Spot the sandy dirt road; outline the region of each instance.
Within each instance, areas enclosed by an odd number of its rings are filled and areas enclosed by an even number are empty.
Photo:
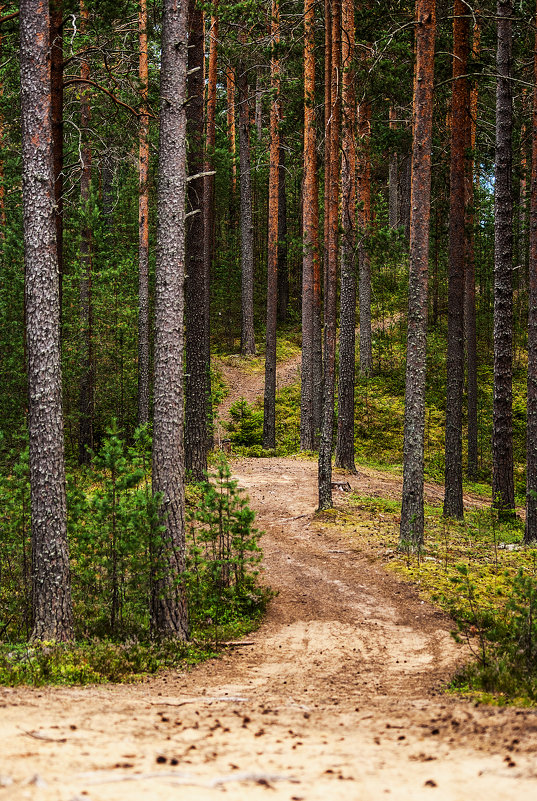
[[[265,579],[279,592],[262,627],[242,645],[186,674],[170,673],[136,686],[0,690],[0,800],[101,801],[156,799],[283,799],[290,801],[400,799],[537,799],[537,716],[533,711],[479,707],[442,694],[439,688],[465,656],[450,636],[451,622],[365,554],[357,553],[344,535],[325,530],[312,518],[316,500],[316,466],[312,461],[259,459],[233,462],[234,471],[258,512],[258,523],[264,529]],[[360,489],[360,478],[351,477],[350,482]]]

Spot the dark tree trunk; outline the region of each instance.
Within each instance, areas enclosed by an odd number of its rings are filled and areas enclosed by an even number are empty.
[[[467,231],[466,246],[465,295],[465,326],[467,357],[467,396],[468,440],[468,477],[476,479],[478,470],[478,441],[477,342],[476,307],[475,256],[474,215],[474,158],[476,139],[477,105],[478,97],[478,84],[476,80],[470,92],[470,120],[467,126],[468,146],[470,153],[466,170],[467,189],[466,194],[466,227]],[[478,61],[480,49],[480,25],[477,20],[474,25],[472,54],[473,60]]]
[[[328,166],[325,166],[325,215],[328,211],[328,227],[327,259],[325,295],[324,342],[324,367],[322,413],[318,468],[319,510],[330,508],[332,504],[332,490],[331,486],[335,384],[337,293],[338,219],[339,180],[339,165],[338,161],[341,109],[338,91],[340,76],[341,44],[341,0],[331,0],[330,16],[331,28],[331,45],[330,96],[331,104],[327,134],[330,140]]]
[[[204,163],[204,82],[203,75],[204,53],[204,30],[201,6],[194,0],[189,0],[188,94],[187,115],[188,159],[188,170],[191,177],[188,183],[188,203],[190,215],[186,227],[186,392],[185,411],[186,415],[185,448],[186,467],[196,481],[202,481],[207,471],[207,406],[209,370],[206,319],[208,300],[208,290],[204,256],[204,215],[203,208],[204,180],[202,176]]]
[[[63,641],[71,639],[74,635],[66,523],[66,506],[59,327],[59,283],[55,241],[53,147],[51,107],[50,36],[48,4],[35,0],[20,0],[20,50],[25,286],[26,334],[29,402],[29,435],[32,537],[33,640]]]
[[[288,318],[289,290],[289,275],[287,259],[288,255],[287,234],[287,215],[285,150],[280,135],[279,162],[278,191],[278,320],[285,322]]]
[[[370,257],[366,241],[371,221],[371,182],[370,149],[371,105],[369,101],[365,99],[359,104],[358,115],[359,137],[357,194],[358,198],[358,224],[359,278],[360,340],[359,355],[360,371],[362,375],[369,373],[372,368],[372,354],[371,287],[371,272]],[[369,53],[368,47],[365,53]]]
[[[512,224],[513,218],[512,180],[512,102],[511,79],[512,51],[512,0],[499,0],[497,7],[497,64],[496,111],[495,223],[494,312],[494,386],[493,409],[493,503],[502,516],[510,516],[514,509],[513,439],[512,412],[512,359],[513,325],[512,268],[513,240]]]
[[[92,232],[90,224],[91,171],[92,157],[89,128],[91,111],[89,90],[83,85],[80,95],[80,127],[82,139],[80,193],[83,217],[80,244],[81,277],[80,282],[80,314],[81,346],[80,361],[81,369],[79,389],[79,427],[78,460],[81,465],[90,463],[93,446],[94,406],[93,322],[92,293]],[[82,1],[80,7],[80,22],[81,32],[85,31],[90,14]],[[86,81],[90,76],[89,62],[84,58],[81,65],[81,78]]]
[[[355,248],[356,204],[356,108],[354,60],[355,56],[354,0],[343,0],[342,9],[342,139],[341,172],[342,200],[341,205],[342,227],[341,252],[340,329],[338,400],[338,420],[335,466],[356,472],[354,456],[354,411],[355,377],[356,281]]]
[[[186,116],[185,112],[188,32],[186,3],[164,0],[163,7],[160,106],[157,253],[155,299],[155,336],[154,419],[152,485],[154,494],[162,499],[160,516],[162,529],[155,552],[153,569],[152,630],[155,635],[186,640],[188,636],[188,621],[185,591],[182,579],[185,567],[183,408],[183,360],[186,151]]]
[[[250,126],[248,96],[248,79],[245,65],[241,64],[238,71],[239,127],[240,187],[241,266],[241,354],[246,355],[254,355],[256,350],[255,344],[253,294],[254,286],[254,236],[252,214],[251,168],[250,147]]]
[[[315,446],[315,424],[314,397],[319,394],[314,382],[314,359],[319,355],[315,353],[315,333],[320,340],[320,320],[316,320],[319,329],[315,332],[315,320],[321,309],[315,309],[315,274],[319,283],[318,202],[314,97],[315,93],[314,27],[315,19],[314,0],[305,0],[304,15],[305,42],[304,47],[304,155],[303,210],[303,259],[302,282],[302,338],[300,446],[302,450],[313,450]],[[320,303],[320,286],[317,286],[317,302]]]
[[[465,151],[467,144],[467,121],[469,98],[467,78],[469,22],[467,16],[468,10],[463,0],[455,0],[453,8],[453,79],[451,125],[450,204],[449,223],[448,302],[448,331],[447,354],[445,453],[445,493],[443,515],[461,520],[464,515],[462,483],[462,444],[464,369],[464,294],[465,254]]]
[[[280,119],[280,101],[279,97],[280,81],[279,55],[275,52],[279,42],[279,11],[278,0],[272,0],[271,29],[273,52],[271,60],[271,88],[273,93],[271,101],[270,118],[270,149],[268,217],[267,268],[267,312],[266,335],[264,403],[263,448],[274,448],[276,443],[275,416],[276,374],[276,339],[278,280],[279,165],[280,153],[279,125]]]
[[[527,477],[526,500],[526,523],[524,541],[527,545],[537,542],[537,34],[536,32],[534,54],[534,78],[532,124],[532,154],[530,196],[529,239],[529,288],[528,339],[528,388],[527,417]]]
[[[146,113],[147,109],[148,74],[147,27],[147,13],[146,0],[140,0],[139,17],[139,75],[142,98],[139,126],[139,263],[138,306],[138,424],[143,425],[149,422],[149,397],[150,393],[149,372],[150,349],[149,310],[149,202],[148,179],[149,155],[149,118]]]
[[[405,406],[402,504],[400,534],[400,547],[419,548],[423,542],[424,520],[423,493],[426,361],[427,303],[430,202],[434,64],[436,16],[435,0],[416,0],[416,59],[413,106],[412,195],[410,229],[410,263]]]

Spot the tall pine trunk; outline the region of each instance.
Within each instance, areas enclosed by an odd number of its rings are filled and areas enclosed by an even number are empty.
[[[370,257],[366,242],[371,221],[371,177],[370,154],[371,120],[371,104],[368,99],[364,98],[358,107],[358,127],[359,135],[357,192],[358,206],[358,244],[359,266],[359,299],[360,321],[359,340],[360,338],[359,357],[360,371],[362,375],[369,373],[372,368],[372,336],[371,303],[372,292],[371,285],[371,272]],[[369,46],[365,52],[369,54]]]
[[[467,125],[467,144],[470,154],[466,164],[466,258],[465,281],[465,327],[467,362],[467,417],[468,439],[468,477],[476,479],[478,470],[478,420],[477,413],[478,407],[477,396],[477,337],[476,314],[475,255],[475,243],[474,224],[475,220],[474,201],[474,170],[476,142],[478,85],[476,80],[470,92],[470,118]],[[476,20],[473,33],[472,58],[477,61],[480,50],[480,21]]]
[[[66,521],[66,503],[61,381],[59,293],[58,269],[55,242],[53,147],[50,80],[49,16],[48,4],[37,0],[20,0],[20,51],[23,194],[26,327],[29,415],[28,419],[32,532],[33,639],[64,641],[74,636]]]
[[[83,220],[80,237],[80,259],[81,265],[80,292],[80,313],[81,347],[80,361],[81,369],[79,388],[79,431],[78,454],[79,464],[89,464],[93,447],[94,403],[93,318],[92,289],[92,231],[90,223],[91,177],[92,156],[89,127],[91,116],[90,95],[89,90],[83,83],[80,96],[81,165],[80,196]],[[81,32],[86,30],[89,14],[84,2],[80,2]],[[80,78],[86,82],[90,76],[89,62],[84,58],[81,64]]]
[[[300,446],[302,450],[313,450],[315,446],[315,421],[314,398],[318,391],[314,381],[315,338],[315,318],[321,310],[315,308],[316,296],[315,275],[319,283],[318,205],[317,166],[314,102],[315,98],[315,79],[314,40],[315,6],[313,0],[305,0],[304,11],[304,168],[303,195],[303,259],[302,282],[302,329]],[[317,286],[317,302],[320,302],[320,286]],[[316,322],[320,330],[320,320]]]
[[[270,149],[268,215],[267,268],[267,301],[264,406],[263,441],[263,448],[274,448],[276,441],[275,417],[276,375],[276,339],[278,280],[278,226],[280,141],[279,133],[280,113],[280,68],[277,50],[279,42],[279,11],[278,0],[272,0],[271,33],[273,53],[271,59],[271,85],[272,93],[270,113]]]
[[[209,347],[207,341],[208,276],[205,269],[204,222],[203,198],[204,194],[204,81],[203,73],[204,57],[204,31],[202,10],[196,0],[189,0],[188,93],[187,115],[188,169],[190,176],[188,183],[188,196],[189,215],[186,228],[186,342],[185,451],[186,467],[196,481],[203,480],[207,470],[207,400],[209,393]]]
[[[248,77],[245,65],[241,63],[238,70],[239,130],[240,192],[241,265],[241,354],[246,355],[254,355],[256,350],[255,342],[253,293],[254,289],[254,234],[252,212],[251,164],[250,141],[250,123],[248,89]],[[228,88],[228,109],[230,101]]]
[[[149,397],[150,393],[149,378],[150,345],[149,338],[149,202],[148,179],[149,155],[149,119],[147,112],[148,68],[147,33],[147,9],[146,0],[140,0],[139,15],[139,75],[142,99],[139,123],[139,159],[138,163],[139,179],[139,196],[138,200],[139,224],[138,327],[138,424],[143,425],[149,421]]]
[[[400,533],[400,546],[419,550],[423,542],[424,520],[423,493],[426,363],[427,305],[432,137],[434,61],[436,19],[435,0],[416,0],[416,59],[413,106],[413,134],[411,190],[409,294],[405,404],[403,469],[403,488]]]
[[[185,246],[186,136],[187,52],[188,40],[186,3],[164,0],[163,9],[160,92],[160,123],[157,214],[157,253],[155,294],[154,419],[152,466],[152,491],[161,501],[160,513],[161,531],[153,565],[153,592],[151,614],[152,631],[155,635],[186,640],[188,636],[188,620],[185,590],[182,578],[185,568],[183,405],[183,351]]]
[[[461,0],[455,0],[453,7],[453,82],[451,116],[450,212],[449,217],[448,306],[448,332],[447,355],[445,450],[445,494],[443,512],[445,516],[462,519],[464,511],[462,485],[462,441],[464,370],[464,294],[465,254],[465,151],[467,144],[467,119],[469,100],[467,77],[469,24],[466,4]]]
[[[59,276],[60,322],[60,339],[61,337],[61,323],[63,303],[63,276],[64,272],[63,257],[63,138],[64,134],[63,105],[64,94],[63,89],[63,5],[62,0],[50,0],[50,41],[51,63],[51,99],[52,121],[54,182],[55,198],[55,218],[56,246]]]
[[[329,214],[326,229],[328,237],[326,250],[327,262],[325,272],[324,364],[322,412],[318,467],[318,480],[319,510],[332,507],[332,490],[331,486],[335,382],[337,301],[338,212],[339,188],[339,146],[341,109],[339,95],[341,48],[341,0],[330,0],[330,16],[325,23],[331,25],[330,111],[328,128],[326,134],[329,138],[329,159],[325,169],[325,215]]]
[[[342,111],[341,202],[342,231],[341,244],[340,331],[338,397],[338,421],[335,465],[355,472],[354,449],[355,346],[356,302],[355,228],[356,224],[356,106],[354,62],[355,50],[354,0],[343,0],[342,7]]]
[[[512,95],[511,82],[512,60],[512,0],[499,0],[497,7],[497,59],[496,118],[495,205],[494,328],[494,382],[493,405],[493,479],[492,483],[493,503],[502,516],[510,516],[514,509],[512,391],[513,299],[512,293],[513,219],[512,176]]]
[[[524,541],[528,545],[537,542],[537,26],[536,29],[534,56],[534,78],[532,124],[532,156],[530,190],[529,245],[529,281],[528,348],[527,455],[526,521]]]

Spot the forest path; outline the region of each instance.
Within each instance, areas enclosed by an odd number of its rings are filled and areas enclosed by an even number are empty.
[[[233,460],[233,472],[249,496],[263,534],[265,581],[278,592],[261,627],[242,644],[187,673],[169,672],[138,685],[74,688],[0,689],[0,800],[72,801],[211,800],[226,795],[234,800],[281,799],[287,801],[369,801],[386,796],[404,801],[433,797],[442,801],[465,801],[469,798],[533,800],[537,797],[537,716],[535,711],[482,707],[439,693],[439,689],[468,654],[450,638],[451,621],[364,553],[356,551],[345,534],[315,518],[317,470],[314,461],[290,458]],[[354,490],[364,491],[363,470],[349,479]],[[346,495],[336,492],[336,505],[345,504]]]

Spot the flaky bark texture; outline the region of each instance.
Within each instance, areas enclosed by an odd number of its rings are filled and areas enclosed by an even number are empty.
[[[512,19],[513,10],[511,0],[500,0],[497,5],[497,71],[496,102],[495,217],[494,317],[494,382],[493,405],[493,476],[492,487],[494,504],[501,514],[509,516],[514,508],[513,440],[512,421],[512,358],[513,324],[512,269],[513,237],[512,231],[513,211],[512,184],[512,102],[511,79],[512,45]]]
[[[139,123],[139,159],[138,163],[139,179],[139,264],[138,287],[138,425],[149,422],[149,397],[150,393],[149,376],[150,345],[149,338],[149,202],[148,179],[149,155],[149,119],[147,112],[148,69],[147,34],[147,9],[146,0],[140,0],[139,15],[139,75],[142,99]]]
[[[32,540],[33,639],[63,641],[73,638],[73,622],[66,524],[66,507],[59,334],[59,285],[55,241],[54,194],[50,82],[49,15],[47,0],[20,0],[20,55],[25,281],[26,339],[28,366],[30,476],[31,494]]]
[[[359,304],[360,316],[359,355],[360,373],[365,374],[369,373],[372,367],[371,278],[370,256],[367,248],[366,241],[371,221],[371,178],[370,155],[371,121],[371,103],[365,98],[359,105],[358,114],[359,141],[357,193],[358,201],[358,242],[359,264]],[[368,47],[365,53],[369,53]]]
[[[469,98],[467,78],[469,24],[466,4],[461,0],[455,0],[453,8],[453,74],[451,140],[449,237],[448,292],[448,328],[446,396],[445,459],[445,494],[443,512],[445,516],[462,519],[464,514],[462,484],[462,443],[464,371],[464,284],[465,262],[465,149],[467,145],[467,121]]]
[[[264,404],[263,448],[274,448],[276,441],[275,418],[276,374],[276,336],[278,281],[278,224],[280,140],[279,133],[280,111],[280,65],[276,49],[279,43],[279,9],[278,0],[272,0],[271,31],[273,51],[271,59],[271,88],[273,92],[270,113],[270,148],[268,214],[267,265],[267,307]]]
[[[403,487],[400,535],[400,547],[419,548],[423,541],[424,517],[423,496],[424,445],[426,366],[427,301],[432,137],[434,60],[436,17],[435,0],[416,0],[416,59],[413,106],[413,133],[411,199],[409,295],[405,400]]]
[[[329,147],[329,166],[325,168],[325,215],[328,214],[328,224],[327,229],[328,239],[326,251],[327,259],[325,294],[323,396],[318,468],[319,510],[332,507],[332,489],[331,485],[335,385],[336,329],[337,307],[338,208],[339,192],[339,148],[341,108],[338,90],[340,78],[341,44],[341,0],[331,0],[331,76],[330,87],[331,109],[327,134],[330,140]]]
[[[59,276],[60,320],[60,338],[61,332],[63,270],[63,130],[64,126],[63,119],[63,7],[62,0],[50,0],[50,35],[51,57],[51,100],[53,151],[54,188],[55,192],[55,218],[56,246]],[[2,218],[2,226],[6,220]]]
[[[355,375],[356,282],[355,247],[356,205],[356,142],[355,138],[356,116],[355,74],[354,70],[355,46],[354,6],[353,0],[343,0],[342,9],[342,142],[341,165],[341,212],[342,222],[341,258],[340,319],[339,375],[338,388],[338,420],[335,464],[356,473],[354,457],[354,411]]]
[[[178,0],[164,0],[163,8],[158,198],[157,256],[155,298],[155,348],[153,464],[153,492],[162,498],[161,519],[163,530],[155,556],[152,607],[152,630],[155,635],[185,640],[189,636],[186,600],[182,579],[185,566],[183,412],[183,350],[186,147],[186,115],[185,111],[187,54],[187,4]]]
[[[255,355],[254,312],[253,300],[254,282],[254,236],[252,212],[251,168],[250,145],[250,126],[248,96],[248,80],[246,68],[242,63],[238,71],[239,121],[240,196],[241,259],[241,354],[246,355]],[[228,108],[229,106],[229,87],[228,89]]]
[[[89,136],[89,128],[91,115],[90,96],[89,90],[84,86],[80,94],[81,163],[80,196],[83,213],[83,222],[81,231],[80,246],[81,275],[80,282],[80,362],[81,370],[79,388],[79,429],[78,452],[79,464],[89,464],[94,443],[93,438],[94,412],[94,388],[95,382],[93,358],[93,320],[92,297],[92,233],[88,206],[90,199],[92,154]],[[82,33],[86,30],[90,14],[82,1],[80,7],[80,26]],[[87,81],[90,76],[89,61],[82,59],[80,75],[82,80]]]
[[[476,479],[478,468],[477,372],[476,290],[475,284],[474,211],[474,156],[476,141],[476,132],[478,89],[478,84],[476,80],[470,92],[470,118],[467,127],[467,145],[470,155],[466,163],[466,258],[465,281],[465,327],[467,362],[467,417],[468,439],[468,476]],[[480,21],[476,20],[473,33],[472,54],[474,61],[478,60],[480,49]]]
[[[208,304],[208,276],[205,269],[203,200],[204,194],[204,177],[199,177],[188,181],[188,202],[189,212],[194,212],[187,221],[186,238],[186,404],[185,452],[186,466],[196,481],[202,480],[207,471],[207,399],[209,392],[209,370],[206,320]],[[202,175],[204,163],[204,82],[203,75],[204,53],[204,34],[202,10],[197,0],[189,0],[188,95],[187,113],[188,169],[190,176]]]
[[[537,542],[537,34],[536,32],[534,56],[534,77],[532,127],[532,158],[530,192],[529,247],[529,287],[528,336],[528,391],[527,414],[527,473],[525,544]]]
[[[314,0],[305,0],[304,11],[304,168],[303,197],[303,240],[302,304],[301,401],[300,444],[301,450],[314,450],[315,443],[314,394],[315,396],[314,374],[315,272],[319,281],[318,204],[316,144],[314,103],[315,93],[314,27],[315,21]],[[318,291],[320,296],[320,285]]]

